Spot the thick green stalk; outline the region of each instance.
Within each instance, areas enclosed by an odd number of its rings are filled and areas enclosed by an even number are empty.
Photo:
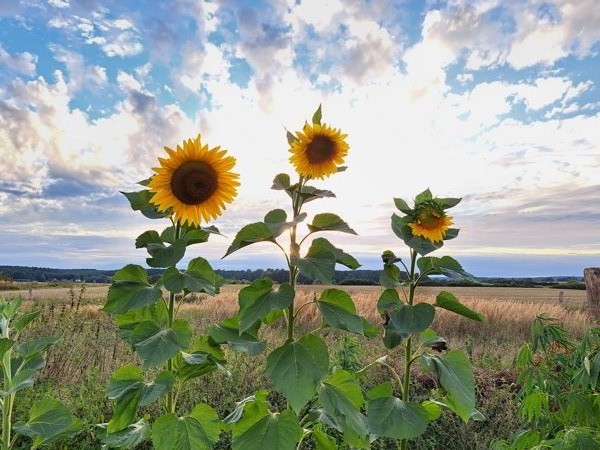
[[[174,322],[175,316],[175,293],[171,292],[169,293],[168,314],[168,327],[172,328]],[[175,413],[176,402],[176,398],[175,393],[171,388],[167,393],[165,403],[165,408],[167,413]],[[171,358],[167,361],[166,370],[173,373],[174,369],[174,358]],[[175,239],[180,239],[181,229],[178,222],[175,226]]]
[[[12,421],[12,411],[14,403],[15,393],[13,393],[4,398],[2,406],[2,450],[6,450],[10,449],[11,443]],[[11,375],[12,371],[11,364],[11,359],[12,351],[9,350],[4,354],[2,363],[3,367],[2,368],[4,376],[4,389],[7,389],[11,383]],[[9,333],[7,328],[3,334],[3,338],[9,338]]]
[[[297,242],[297,225],[294,224],[290,229],[290,256],[288,260],[289,274],[289,282],[295,293],[296,284],[298,275],[298,267],[293,264],[293,259],[299,257],[299,245]],[[300,194],[304,181],[302,177],[300,177],[298,191],[292,195],[292,202],[293,220],[295,221],[301,211],[302,203]],[[288,330],[287,337],[288,341],[292,341],[294,337],[295,305],[295,295],[291,304],[288,308]]]
[[[405,403],[410,401],[410,390],[411,366],[413,361],[412,356],[412,336],[409,336],[404,346],[404,372],[403,376],[402,399]],[[411,248],[411,258],[409,278],[410,280],[408,300],[408,304],[412,306],[414,301],[414,295],[417,283],[415,279],[415,269],[417,256],[417,252]],[[408,447],[408,439],[402,439],[400,443],[400,450],[406,450]]]

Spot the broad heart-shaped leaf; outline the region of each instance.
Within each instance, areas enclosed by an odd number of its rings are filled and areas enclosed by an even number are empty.
[[[386,289],[380,296],[378,300],[377,307],[378,312],[384,317],[384,327],[383,344],[388,349],[392,349],[398,346],[404,339],[408,337],[408,333],[396,331],[394,326],[391,322],[391,316],[399,311],[404,304],[400,299],[396,289]]]
[[[137,422],[132,424],[117,432],[111,433],[105,433],[102,437],[102,442],[106,444],[110,448],[134,448],[146,439],[149,433],[150,428],[145,419],[141,419]],[[107,425],[102,423],[99,427],[105,430]]]
[[[406,304],[401,304],[397,311],[394,311],[390,316],[389,327],[399,334],[406,333],[418,333],[428,328],[431,324],[435,314],[435,310],[433,306],[427,303],[419,303],[413,306]]]
[[[400,300],[398,292],[396,289],[388,288],[382,292],[378,300],[377,309],[380,314],[388,313],[389,314],[399,310],[404,303]]]
[[[20,343],[15,347],[15,352],[19,354],[22,358],[27,359],[45,350],[51,346],[55,344],[60,340],[60,336],[47,336],[42,338],[33,339]]]
[[[433,368],[438,375],[441,386],[446,391],[446,396],[442,399],[444,404],[457,414],[465,423],[469,420],[475,409],[475,403],[474,380],[470,363],[468,358],[462,351],[458,350],[452,350],[443,355],[423,355],[430,360],[429,367]]]
[[[17,332],[20,332],[25,329],[26,326],[38,317],[42,310],[36,310],[18,316],[13,320],[12,325],[12,329]]]
[[[156,268],[164,268],[177,265],[185,255],[186,247],[186,241],[182,239],[178,239],[172,244],[166,246],[162,243],[152,244],[148,244],[146,248],[151,257],[146,259],[146,263],[151,267]]]
[[[203,292],[213,296],[217,293],[222,282],[222,278],[216,274],[206,259],[198,257],[191,260],[186,271],[181,272],[175,267],[171,267],[167,268],[163,275],[163,282],[166,289],[173,293],[177,293],[184,290],[190,292]]]
[[[287,190],[291,185],[289,174],[281,173],[277,175],[276,175],[273,181],[273,183],[271,189],[276,190]]]
[[[302,213],[295,217],[292,221],[288,222],[287,219],[287,215],[285,211],[281,209],[275,209],[266,214],[264,220],[265,225],[270,229],[272,233],[274,238],[279,236],[283,232],[291,227],[300,223],[305,219],[307,215],[306,213]]]
[[[335,197],[334,193],[328,190],[324,190],[318,189],[312,186],[304,185],[301,189],[297,194],[299,195],[302,200],[302,203],[306,203],[313,200],[321,198],[328,198]],[[294,188],[293,187],[287,192],[292,195],[290,191]]]
[[[259,242],[275,242],[275,238],[271,229],[263,222],[254,222],[256,223],[249,224],[241,228],[236,235],[233,241],[227,250],[223,258],[236,251],[246,246]]]
[[[181,380],[186,381],[198,377],[222,367],[226,361],[223,351],[218,344],[215,343],[213,339],[208,336],[200,336],[191,347],[190,352],[179,352],[175,359],[174,368],[177,377]]]
[[[356,269],[361,266],[352,256],[335,247],[326,238],[317,238],[312,241],[310,248],[304,258],[291,257],[291,263],[299,268],[301,274],[306,277],[324,284],[331,284],[335,274],[335,264],[339,263],[351,269]]]
[[[379,282],[381,286],[387,289],[393,288],[397,287],[401,285],[401,281],[400,281],[402,274],[401,270],[394,264],[385,264],[379,278]]]
[[[119,328],[120,338],[129,343],[133,346],[134,344],[131,338],[131,333],[140,322],[151,321],[161,325],[162,326],[167,326],[168,322],[168,311],[165,302],[160,301],[144,307],[126,312],[126,313],[115,316],[115,321]]]
[[[130,338],[142,363],[142,367],[144,370],[161,364],[173,357],[180,351],[186,349],[189,345],[192,334],[192,329],[188,322],[182,319],[178,319],[173,322],[172,327],[164,326],[151,321],[140,322],[133,330]]]
[[[347,292],[337,289],[325,289],[317,301],[317,303],[326,325],[333,328],[345,330],[362,335],[371,334],[371,327],[364,325],[368,325],[362,317],[356,314],[356,309],[353,300]]]
[[[113,373],[110,381],[107,387],[107,397],[110,399],[118,399],[128,392],[136,390],[141,391],[139,406],[144,406],[151,403],[165,395],[174,385],[175,379],[172,373],[168,371],[163,371],[158,374],[153,382],[145,383],[143,375],[139,367],[131,365],[125,365]]]
[[[458,261],[449,256],[445,256],[440,258],[434,257],[423,257],[418,260],[417,264],[420,270],[421,274],[440,274],[452,279],[466,279],[474,282],[478,282],[477,278],[465,271]]]
[[[149,284],[146,270],[138,265],[128,265],[117,271],[113,277],[113,281],[108,291],[107,300],[102,310],[109,313],[116,314],[120,314],[152,304],[162,298],[162,292],[160,288]]]
[[[179,418],[172,413],[166,414],[158,418],[152,427],[152,442],[156,450],[197,450],[212,449],[219,439],[222,426],[217,414],[209,405],[203,404],[197,404],[190,414]]]
[[[429,422],[428,414],[426,410],[421,404],[412,402],[405,402],[398,398],[394,397],[380,397],[369,400],[367,407],[368,424],[370,433],[377,436],[399,439],[412,439],[422,434],[426,429]]]
[[[271,413],[263,417],[240,434],[233,437],[233,450],[295,450],[303,434],[302,429],[296,416],[291,410],[285,410],[280,413]]]
[[[4,390],[0,390],[0,398],[4,398],[9,395],[31,386],[33,385],[35,381],[37,376],[37,370],[19,368],[10,380],[10,381],[3,386]]]
[[[338,231],[352,234],[356,235],[357,233],[344,221],[340,217],[335,214],[329,213],[322,213],[314,216],[312,223],[308,227],[311,233],[322,231]]]
[[[43,445],[53,442],[60,438],[66,438],[74,436],[81,430],[82,426],[81,421],[70,413],[70,411],[59,401],[51,398],[47,398],[34,403],[29,412],[29,420],[25,423],[18,423],[13,426],[14,431],[20,434],[31,437],[33,441],[32,449],[36,449]]]
[[[243,332],[240,330],[239,317],[235,316],[222,321],[220,324],[209,327],[208,334],[214,340],[216,344],[222,344],[226,343],[235,350],[245,352],[252,356],[258,355],[264,351],[266,347],[266,342],[258,339],[257,333],[260,323],[257,324],[252,330],[248,330]]]
[[[472,310],[459,302],[459,300],[451,293],[446,291],[442,291],[436,296],[436,300],[434,306],[448,310],[467,318],[477,321],[481,322],[484,320],[484,316]]]
[[[322,404],[327,418],[341,431],[352,440],[359,441],[364,440],[367,435],[367,424],[365,416],[360,412],[364,402],[360,385],[352,374],[343,370],[339,370],[330,375],[321,385],[319,391],[319,399]],[[355,434],[359,439],[351,439]]]
[[[265,317],[273,310],[281,310],[288,307],[292,304],[295,294],[293,287],[288,283],[281,284],[278,289],[273,289],[273,280],[266,278],[260,278],[238,292],[239,306],[240,331],[243,332],[249,329],[258,321]]]
[[[155,205],[149,202],[154,195],[154,193],[148,190],[142,190],[135,192],[126,192],[120,191],[128,200],[132,209],[135,211],[139,211],[146,217],[152,219],[157,219],[166,217],[167,213],[158,211]]]
[[[326,345],[318,336],[307,334],[295,342],[288,342],[271,352],[267,358],[266,375],[274,384],[277,389],[282,392],[293,409],[297,413],[314,395],[321,380],[326,376],[328,369],[328,350]]]
[[[175,381],[174,375],[170,372],[166,371],[159,373],[155,380],[149,383],[145,383],[143,375],[139,367],[131,365],[126,365],[117,370],[112,376],[107,388],[107,398],[117,400],[113,414],[107,426],[107,431],[112,434],[125,429],[136,419],[139,407],[147,405],[164,396],[172,387]]]

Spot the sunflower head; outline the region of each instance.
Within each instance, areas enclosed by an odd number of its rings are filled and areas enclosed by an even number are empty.
[[[434,200],[430,200],[419,204],[415,208],[413,215],[412,221],[408,224],[411,229],[414,236],[420,236],[432,242],[440,242],[444,240],[446,232],[453,223],[451,216],[446,215],[443,206]]]
[[[392,228],[396,235],[400,238],[410,247],[423,256],[443,246],[444,241],[457,237],[459,230],[450,227],[453,223],[453,217],[447,214],[446,210],[461,202],[461,198],[443,198],[433,197],[428,188],[415,197],[413,208],[401,198],[394,198],[395,205],[405,215],[392,214]]]
[[[349,146],[346,141],[347,135],[329,125],[320,123],[320,106],[313,118],[313,124],[305,123],[303,130],[298,132],[290,140],[290,151],[292,155],[289,159],[298,174],[307,178],[324,178],[338,171],[338,167],[342,164],[348,152]]]
[[[216,147],[209,150],[208,145],[202,145],[200,134],[194,139],[184,140],[183,146],[178,145],[176,150],[165,147],[168,157],[163,159],[159,157],[160,167],[153,168],[154,174],[148,183],[148,188],[153,194],[150,201],[160,211],[170,214],[175,221],[182,225],[199,226],[201,222],[207,222],[221,215],[227,204],[233,201],[237,193],[239,175],[230,171],[236,163],[235,157],[227,156],[227,151]]]

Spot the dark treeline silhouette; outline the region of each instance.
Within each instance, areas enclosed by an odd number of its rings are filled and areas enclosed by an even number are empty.
[[[82,269],[61,269],[37,267],[0,265],[0,282],[74,282],[97,283],[109,283],[116,270]],[[432,277],[424,279],[422,285],[445,286],[476,286],[481,285],[515,287],[554,287],[564,289],[585,289],[583,277],[563,276],[533,277],[516,278],[484,277],[478,278],[477,282],[466,280],[453,280],[442,277]],[[289,278],[289,272],[284,269],[267,269],[214,270],[229,283],[242,284],[249,283],[261,278],[268,277],[279,283],[287,282]],[[358,270],[343,270],[335,271],[333,284],[344,285],[378,285],[381,270],[376,270],[356,269]],[[163,270],[150,268],[148,272],[150,282],[154,282]],[[312,284],[312,281],[300,276],[298,282],[302,284]]]

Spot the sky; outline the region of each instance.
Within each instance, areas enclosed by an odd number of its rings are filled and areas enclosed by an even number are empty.
[[[391,232],[390,217],[396,211],[393,198],[411,200],[427,187],[437,197],[459,197],[463,200],[449,212],[461,234],[432,255],[455,257],[471,275],[488,277],[582,276],[584,267],[600,267],[600,10],[596,0],[481,0],[475,1],[393,0],[220,0],[214,1],[0,0],[0,264],[43,267],[117,269],[129,263],[145,266],[146,250],[134,248],[135,237],[147,230],[165,228],[170,222],[151,220],[131,210],[123,192],[139,190],[138,181],[148,178],[165,151],[201,134],[203,144],[228,150],[236,159],[241,185],[236,199],[213,224],[222,234],[188,250],[188,258],[201,256],[220,269],[283,268],[286,260],[273,244],[259,243],[222,258],[238,229],[278,207],[290,211],[287,195],[270,187],[277,173],[293,174],[285,130],[298,131],[321,104],[324,122],[348,135],[347,171],[313,183],[316,187],[333,191],[337,196],[307,204],[309,216],[323,211],[338,214],[358,235],[335,233],[321,235],[356,258],[364,269],[381,269],[380,253],[387,249],[408,258],[407,247]]]

